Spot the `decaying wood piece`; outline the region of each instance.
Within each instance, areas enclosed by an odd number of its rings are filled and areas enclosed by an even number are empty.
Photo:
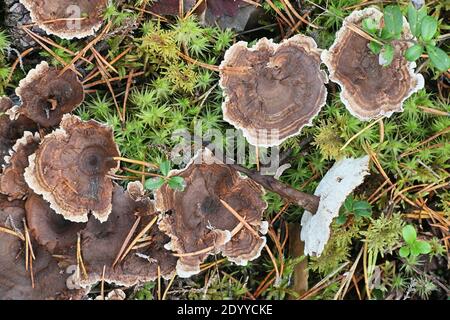
[[[368,17],[380,22],[383,15],[377,8],[369,8],[359,11],[355,11],[345,19],[342,28],[338,31],[336,39],[330,49],[322,52],[322,60],[328,68],[331,80],[339,84],[342,90],[340,97],[350,113],[361,120],[368,120],[383,116],[389,117],[395,112],[401,112],[403,103],[411,95],[424,87],[424,79],[422,75],[415,73],[416,62],[407,62],[402,53],[414,43],[404,40],[415,40],[405,19],[403,26],[402,39],[392,41],[395,51],[395,56],[391,66],[385,67],[379,64],[379,57],[371,52],[368,46],[370,41],[351,30],[357,27],[361,28],[362,21]]]
[[[304,249],[305,255],[315,255],[320,256],[325,247],[330,235],[330,225],[333,219],[339,215],[340,208],[349,194],[364,181],[364,177],[369,174],[369,156],[365,156],[357,159],[347,158],[337,161],[329,171],[328,171],[319,184],[314,194],[320,198],[319,207],[315,214],[308,211],[304,212],[301,222],[302,227],[301,234],[301,240],[305,242],[305,247]]]
[[[244,135],[250,144],[258,146],[275,146],[280,144],[288,138],[299,134],[304,126],[312,124],[312,120],[326,103],[327,91],[325,85],[328,81],[326,73],[320,69],[320,51],[312,38],[301,35],[297,35],[279,44],[274,43],[266,38],[259,40],[255,46],[249,49],[246,42],[238,42],[227,51],[220,67],[220,84],[224,92],[225,100],[222,106],[224,119],[238,129],[242,129]]]
[[[65,219],[76,222],[87,222],[89,213],[102,222],[107,220],[112,208],[112,198],[113,184],[111,179],[108,175],[119,169],[119,163],[113,159],[121,154],[114,140],[112,129],[93,120],[85,122],[76,116],[64,115],[60,128],[54,131],[43,139],[36,153],[29,157],[29,165],[25,171],[25,179],[30,188],[49,202],[52,209],[57,213],[63,215]]]
[[[82,38],[94,35],[96,31],[100,28],[104,21],[103,14],[108,4],[108,0],[19,0],[30,12],[31,19],[42,29],[49,34],[52,34],[64,39]]]
[[[8,196],[9,200],[19,200],[25,198],[29,189],[25,181],[24,176],[25,168],[29,165],[28,158],[31,154],[33,154],[38,147],[40,140],[39,134],[26,131],[23,137],[17,140],[15,144],[10,151],[10,155],[5,157],[5,163],[3,172],[0,176],[0,192]]]
[[[49,66],[46,61],[42,62],[29,72],[25,78],[20,81],[19,86],[16,90],[16,94],[18,95],[22,102],[21,106],[15,107],[13,118],[21,114],[32,120],[44,128],[56,126],[61,122],[63,115],[72,112],[84,99],[84,89],[76,74],[72,70],[68,70],[61,75],[59,69]]]
[[[177,273],[180,277],[189,277],[200,272],[200,264],[206,259],[208,255],[221,253],[231,261],[243,265],[259,256],[266,242],[266,238],[262,236],[256,237],[255,233],[265,233],[267,229],[267,223],[262,221],[262,216],[267,206],[266,202],[262,200],[263,189],[251,180],[244,177],[228,166],[217,162],[208,149],[198,153],[184,170],[173,170],[169,176],[180,176],[184,178],[187,188],[183,191],[177,191],[165,186],[158,190],[155,196],[157,210],[164,213],[159,222],[159,228],[169,236],[171,240],[166,247],[178,254]],[[242,226],[239,220],[223,205],[221,201],[225,202],[239,214],[254,229],[254,233]]]

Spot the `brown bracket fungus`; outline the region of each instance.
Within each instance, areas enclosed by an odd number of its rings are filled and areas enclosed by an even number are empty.
[[[390,116],[395,112],[401,112],[403,103],[411,95],[424,87],[424,80],[423,76],[414,72],[416,66],[415,62],[409,62],[403,57],[403,53],[411,44],[405,40],[413,39],[408,23],[404,22],[402,40],[393,42],[395,49],[395,56],[391,66],[385,67],[379,64],[379,57],[371,52],[368,46],[370,41],[354,31],[357,27],[361,28],[362,22],[365,18],[372,18],[379,22],[383,15],[377,8],[368,8],[360,11],[355,11],[345,19],[342,28],[337,34],[336,40],[329,50],[322,51],[322,60],[329,69],[331,80],[339,84],[342,90],[341,99],[351,114],[362,120],[374,119],[380,116]]]
[[[164,248],[164,244],[168,242],[169,238],[159,231],[155,223],[151,228],[146,237],[147,245],[135,250],[131,250],[123,259],[117,260],[117,256],[121,254],[123,245],[138,216],[136,213],[143,215],[142,207],[147,207],[146,216],[142,216],[137,230],[148,225],[151,220],[155,218],[153,204],[146,199],[134,200],[128,190],[126,193],[121,187],[115,186],[113,198],[113,210],[107,222],[103,223],[90,219],[86,227],[81,233],[81,252],[87,272],[87,278],[81,274],[79,278],[74,278],[74,283],[81,287],[90,287],[103,279],[108,283],[129,287],[141,283],[155,280],[158,276],[158,265],[162,277],[169,280],[175,272],[176,259],[169,251]],[[103,268],[106,269],[103,277]]]
[[[16,140],[23,136],[25,131],[32,131],[36,130],[36,125],[29,119],[23,116],[19,116],[16,120],[10,118],[9,112],[13,107],[13,102],[7,97],[0,97],[0,172],[2,172],[3,168],[6,163],[4,158],[10,156],[10,151],[16,142]]]
[[[5,166],[3,172],[0,176],[0,192],[8,196],[9,200],[19,200],[24,198],[27,194],[29,190],[24,178],[25,168],[29,165],[28,158],[30,155],[34,153],[38,146],[40,141],[39,134],[26,131],[23,137],[17,141],[10,151],[10,156],[5,156]]]
[[[108,0],[19,0],[30,12],[31,19],[42,29],[49,34],[52,34],[64,39],[82,38],[94,35],[96,31],[100,28],[104,20],[103,13],[108,4]]]
[[[41,196],[32,193],[25,202],[26,216],[29,229],[33,237],[38,244],[46,248],[50,253],[59,255],[66,254],[69,249],[75,248],[77,237],[77,233],[85,227],[85,224],[71,222],[64,219],[61,215],[57,215],[50,207],[49,203],[44,200]]]
[[[59,69],[49,66],[46,62],[42,62],[29,72],[27,76],[19,82],[19,86],[16,90],[16,94],[21,98],[22,106],[15,108],[15,113],[23,115],[37,123],[43,127],[48,127],[57,126],[60,122],[64,114],[72,112],[84,99],[84,89],[76,74],[72,70],[68,70],[61,75]]]
[[[43,247],[33,244],[34,255],[32,273],[33,271],[33,282],[30,274],[31,270],[26,271],[25,264],[25,247],[23,221],[25,214],[24,205],[23,201],[18,201],[8,202],[5,196],[0,196],[0,227],[14,231],[15,234],[3,232],[0,232],[0,300],[33,300],[56,299],[78,299],[82,295],[80,291],[75,291],[69,292],[66,287],[66,276],[60,270],[56,261]],[[34,289],[32,285],[34,282]]]
[[[311,125],[312,120],[326,103],[327,91],[325,84],[328,80],[325,72],[320,69],[320,51],[313,39],[302,35],[297,35],[279,44],[275,44],[271,41],[264,38],[258,41],[254,47],[249,49],[246,42],[239,42],[232,46],[225,54],[225,58],[220,67],[221,78],[220,83],[226,97],[222,106],[224,119],[235,127],[242,130],[244,135],[252,145],[269,147],[278,145],[288,138],[299,134],[304,125]]]
[[[156,0],[151,3],[150,10],[151,11],[157,14],[162,15],[178,15],[180,10],[180,0]],[[194,7],[196,0],[183,0],[183,9],[185,13]]]
[[[319,184],[314,194],[320,198],[319,207],[315,214],[305,210],[301,222],[302,227],[301,234],[301,238],[305,243],[304,251],[305,255],[315,255],[320,256],[324,249],[330,235],[330,225],[333,219],[339,215],[340,208],[349,194],[358,186],[363,182],[365,176],[369,174],[369,156],[365,156],[357,159],[347,158],[337,161],[329,171],[328,171]]]
[[[108,175],[115,172],[120,164],[113,159],[120,155],[118,148],[114,141],[112,129],[93,120],[86,122],[75,116],[65,115],[61,123],[61,127],[45,137],[36,152],[29,157],[29,165],[25,171],[25,179],[31,189],[49,202],[52,209],[57,213],[63,215],[65,219],[75,222],[87,222],[89,212],[102,222],[107,220],[112,208],[111,203],[112,199],[113,183]]]
[[[176,191],[165,185],[155,193],[157,211],[164,213],[159,222],[159,228],[169,236],[171,240],[166,247],[175,252],[179,258],[177,265],[177,274],[181,277],[188,277],[200,273],[200,265],[210,254],[221,253],[237,264],[245,265],[248,261],[258,258],[267,240],[262,236],[255,236],[259,232],[264,234],[267,230],[267,224],[261,220],[267,205],[262,199],[264,192],[262,188],[251,180],[243,177],[236,171],[224,164],[212,163],[214,159],[211,152],[207,149],[197,155],[185,169],[180,171],[173,170],[169,175],[183,177],[186,183],[185,191]],[[254,233],[248,229],[223,205],[222,200],[232,208],[253,228]]]

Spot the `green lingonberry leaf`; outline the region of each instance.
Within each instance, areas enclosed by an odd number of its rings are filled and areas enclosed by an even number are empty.
[[[402,247],[401,247],[399,251],[400,257],[405,258],[410,255],[410,251],[409,247],[405,246],[404,246]]]
[[[373,35],[376,34],[378,27],[378,25],[375,20],[370,18],[367,18],[363,20],[362,25],[363,30]]]
[[[170,162],[167,160],[163,161],[162,161],[160,165],[160,170],[161,172],[164,176],[168,176],[169,172],[171,168]]]
[[[382,47],[383,46],[378,43],[374,41],[371,41],[368,46],[369,46],[369,49],[376,55],[380,54]]]
[[[407,60],[412,62],[417,60],[418,59],[419,59],[422,54],[424,49],[421,45],[417,44],[416,44],[407,49],[405,53],[405,57]]]
[[[399,38],[401,34],[403,27],[403,16],[400,9],[398,5],[390,5],[385,8],[384,13],[384,28],[383,28],[385,36],[387,36],[387,39]]]
[[[421,254],[427,254],[431,252],[431,246],[428,242],[424,241],[416,241],[416,246],[420,253]]]
[[[438,23],[436,19],[430,16],[427,16],[423,18],[421,25],[421,35],[422,39],[426,42],[428,42],[432,40],[437,31],[438,25]]]
[[[178,176],[174,176],[169,179],[168,182],[169,187],[175,190],[182,191],[184,190],[185,186],[185,182],[183,178],[183,177]]]
[[[450,67],[450,59],[446,52],[439,48],[434,46],[428,45],[427,44],[426,49],[426,50],[430,59],[432,64],[440,71],[443,72],[447,71]]]
[[[347,212],[352,212],[353,208],[353,198],[354,197],[351,196],[347,197],[344,203],[344,208],[345,208]]]
[[[415,37],[418,37],[420,28],[418,28],[418,12],[411,2],[408,6],[407,10],[408,22],[410,26],[410,29],[412,33]]]
[[[155,177],[157,178],[153,178],[147,179],[144,185],[146,190],[156,190],[160,188],[164,183],[165,182],[163,178],[159,177]]]
[[[394,58],[395,52],[395,50],[393,46],[389,44],[383,46],[379,56],[379,64],[385,67],[389,66],[392,62]]]
[[[345,224],[345,223],[347,220],[347,216],[344,214],[340,214],[336,219],[336,224],[341,225]]]
[[[364,201],[358,201],[354,203],[353,207],[353,211],[355,215],[355,216],[362,217],[370,217],[372,212],[372,208],[370,204],[368,202]]]
[[[406,225],[402,230],[402,234],[404,239],[408,244],[412,244],[416,241],[417,237],[417,234],[415,228],[411,225]]]

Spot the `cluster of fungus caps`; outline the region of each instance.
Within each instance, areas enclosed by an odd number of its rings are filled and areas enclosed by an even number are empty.
[[[403,102],[415,92],[424,87],[423,76],[414,72],[416,66],[414,62],[409,62],[403,57],[403,53],[412,43],[403,40],[413,40],[408,23],[405,21],[401,40],[394,41],[395,55],[393,62],[388,68],[379,64],[377,55],[372,54],[368,46],[370,41],[354,30],[361,27],[364,18],[372,18],[381,23],[382,14],[377,8],[368,8],[360,11],[355,11],[345,19],[342,28],[337,34],[336,40],[329,50],[318,49],[314,40],[308,36],[297,35],[278,44],[264,38],[249,49],[246,42],[238,42],[227,51],[220,67],[220,84],[224,92],[225,100],[222,106],[224,120],[241,130],[250,144],[263,147],[277,146],[290,137],[300,134],[303,127],[311,124],[314,118],[326,103],[327,93],[325,85],[328,81],[327,74],[320,68],[323,62],[329,70],[331,80],[339,84],[342,90],[341,99],[351,114],[362,120],[374,119],[383,116],[389,117],[395,112],[402,111]]]

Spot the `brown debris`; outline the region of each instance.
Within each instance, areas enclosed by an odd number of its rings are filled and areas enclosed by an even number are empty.
[[[408,23],[405,22],[401,41],[392,41],[395,48],[395,56],[391,65],[387,67],[380,66],[378,55],[373,54],[368,47],[370,41],[352,30],[357,27],[361,27],[363,19],[372,18],[379,21],[382,17],[382,13],[377,8],[368,8],[360,11],[355,11],[344,20],[343,26],[338,33],[335,41],[331,48],[322,52],[322,59],[329,69],[331,80],[339,84],[342,90],[340,97],[350,112],[361,120],[370,120],[384,115],[389,117],[395,112],[401,112],[403,103],[407,98],[424,86],[424,78],[419,74],[415,74],[414,70],[417,65],[413,62],[409,62],[403,57],[403,53],[411,44],[402,40],[413,39]]]
[[[265,38],[261,39],[253,48],[249,49],[246,42],[239,42],[232,46],[225,54],[225,58],[220,67],[221,80],[220,84],[224,91],[226,99],[222,106],[225,120],[237,128],[243,130],[243,134],[252,145],[263,146],[273,146],[278,145],[288,138],[299,134],[304,125],[311,125],[313,119],[319,112],[326,101],[327,91],[325,84],[328,80],[324,71],[320,70],[320,52],[313,39],[302,35],[297,35],[279,44],[275,44]]]
[[[5,168],[0,176],[0,192],[8,196],[9,200],[19,200],[24,198],[27,194],[29,190],[24,178],[25,168],[29,165],[28,161],[28,157],[35,152],[39,144],[40,139],[38,133],[34,134],[28,131],[27,130],[21,139],[17,140],[15,145],[11,149],[9,157],[5,157]]]
[[[159,231],[155,224],[147,235],[151,242],[148,246],[130,252],[123,261],[112,267],[130,230],[137,219],[136,213],[143,209],[143,202],[135,200],[119,186],[115,186],[113,197],[113,210],[107,222],[101,223],[91,218],[86,227],[81,233],[82,244],[81,252],[88,275],[85,279],[82,275],[74,281],[78,286],[89,287],[102,280],[103,269],[105,266],[104,282],[130,287],[136,284],[155,280],[158,275],[157,269],[159,265],[162,277],[169,279],[173,274],[175,270],[176,259],[168,250],[164,249],[164,244],[168,242],[169,238]],[[141,219],[140,230],[154,218],[153,206],[147,208],[146,217]]]
[[[31,18],[38,26],[49,34],[52,34],[65,39],[82,38],[93,35],[101,26],[104,20],[103,13],[108,4],[108,0],[19,0],[30,12]]]
[[[29,165],[25,171],[25,179],[31,189],[36,193],[42,195],[44,199],[50,203],[50,207],[57,213],[63,215],[65,219],[76,222],[87,222],[89,212],[102,222],[107,220],[112,208],[111,202],[112,198],[113,184],[108,175],[115,172],[120,164],[112,158],[121,155],[114,141],[112,129],[93,120],[85,122],[75,116],[65,115],[61,123],[61,128],[46,136],[42,141],[36,153],[29,157]]]
[[[194,158],[191,163],[186,169],[179,171],[172,171],[170,175],[182,176],[185,180],[186,186],[184,191],[176,191],[165,185],[156,192],[156,205],[158,210],[165,213],[159,223],[160,229],[168,235],[172,241],[166,246],[180,255],[177,265],[177,274],[181,277],[189,277],[200,272],[200,265],[209,255],[221,252],[232,261],[238,264],[245,265],[247,261],[255,259],[259,256],[266,241],[265,237],[257,237],[245,227],[238,229],[240,223],[219,200],[224,201],[237,211],[256,232],[265,233],[266,225],[261,221],[263,213],[267,205],[261,198],[264,193],[263,189],[251,180],[244,178],[237,172],[226,165],[216,163],[212,163],[213,155],[208,149]],[[237,235],[232,234],[238,230]],[[201,158],[203,162],[198,162]]]
[[[157,0],[152,3],[150,7],[150,11],[160,15],[179,15],[179,4],[180,0]],[[184,0],[183,5],[184,12],[188,11],[194,6],[196,1],[194,0]]]
[[[45,128],[56,126],[61,122],[63,115],[72,111],[84,100],[84,90],[82,85],[73,71],[69,70],[60,75],[60,70],[49,66],[46,62],[42,62],[29,72],[25,79],[20,81],[19,86],[16,90],[16,94],[20,97],[22,104],[16,111],[18,114],[22,114]]]

